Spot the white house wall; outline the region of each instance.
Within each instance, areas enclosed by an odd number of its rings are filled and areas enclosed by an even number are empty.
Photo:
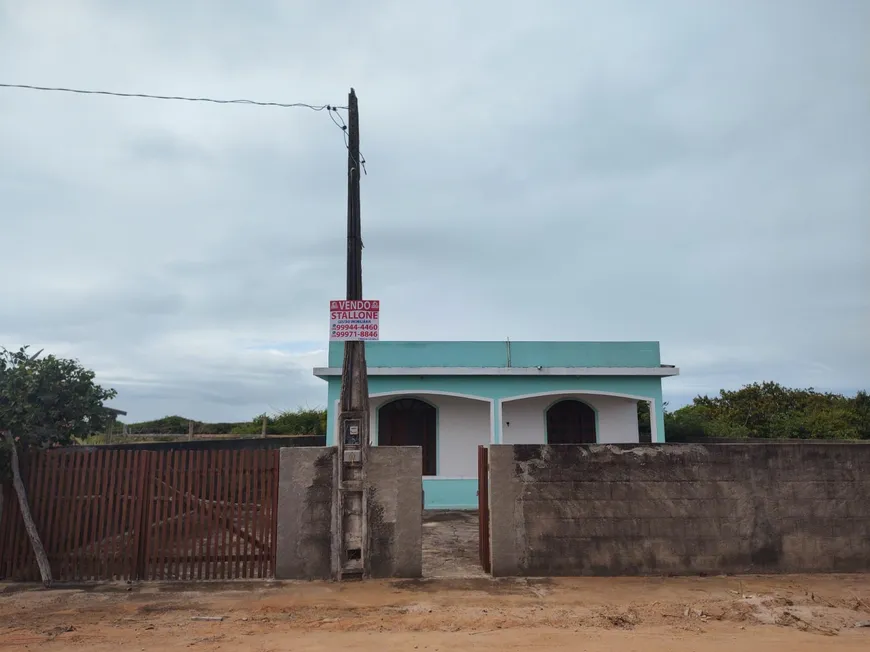
[[[549,395],[504,402],[502,406],[502,441],[506,444],[539,444],[546,443],[546,409],[557,401],[568,398],[580,399],[597,411],[597,442],[602,443],[634,443],[639,441],[637,413],[637,402],[631,399],[602,395],[582,394],[564,394],[562,395]]]
[[[443,477],[472,478],[477,477],[477,446],[490,444],[490,402],[444,395],[408,394],[407,395],[374,397],[370,400],[371,412],[371,439],[374,444],[377,440],[377,409],[392,400],[405,397],[421,399],[437,407],[437,437],[438,475]]]
[[[431,397],[438,408],[438,447],[439,463],[438,470],[440,476],[473,478],[477,476],[478,446],[490,444],[490,404],[486,402],[447,396]]]

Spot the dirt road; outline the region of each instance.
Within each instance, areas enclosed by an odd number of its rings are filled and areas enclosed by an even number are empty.
[[[702,652],[749,650],[803,652],[813,650],[870,650],[870,629],[854,626],[870,619],[870,576],[778,577],[530,580],[448,579],[424,581],[371,582],[339,586],[331,583],[285,583],[182,586],[174,585],[112,586],[47,591],[0,585],[0,650],[90,651],[151,650],[325,651],[462,650],[474,648],[504,652],[512,650],[631,651],[657,652],[692,650]],[[224,617],[221,621],[196,620],[200,617]]]

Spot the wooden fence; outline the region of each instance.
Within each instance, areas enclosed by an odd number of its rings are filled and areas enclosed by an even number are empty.
[[[265,578],[274,576],[277,514],[278,450],[135,451],[64,449],[33,454],[22,460],[22,475],[29,494],[31,509],[57,581],[118,580],[195,580]],[[14,492],[8,485],[3,492],[5,502],[0,519],[0,579],[23,581],[39,580],[39,574]]]

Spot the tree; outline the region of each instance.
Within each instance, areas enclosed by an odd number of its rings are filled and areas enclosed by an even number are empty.
[[[96,431],[101,431],[107,426],[110,416],[102,403],[116,396],[115,390],[102,388],[94,382],[94,373],[82,367],[78,361],[58,358],[52,355],[40,358],[41,351],[33,355],[28,353],[27,346],[15,352],[0,348],[0,438],[5,442],[14,487],[26,528],[32,544],[44,585],[49,587],[52,582],[51,569],[30,510],[28,498],[21,477],[19,463],[19,450],[28,451],[51,448],[71,443],[74,437],[85,437]]]
[[[865,440],[870,440],[870,395],[865,391],[859,391],[852,401],[853,405],[855,427],[859,438]]]
[[[737,439],[746,438],[775,439],[834,439],[849,440],[870,438],[870,400],[866,392],[859,392],[852,398],[829,392],[818,392],[814,388],[798,389],[784,387],[774,382],[751,383],[737,390],[720,390],[718,397],[697,396],[693,403],[665,416],[667,438],[671,441],[682,441],[704,437]]]

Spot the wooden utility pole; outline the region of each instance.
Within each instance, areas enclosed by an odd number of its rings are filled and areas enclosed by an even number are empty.
[[[106,432],[106,444],[111,444],[113,437],[113,432],[115,427],[116,419],[117,418],[113,413],[110,417]]]
[[[333,530],[333,566],[337,579],[354,579],[368,575],[370,557],[367,521],[367,504],[364,487],[366,461],[369,444],[369,396],[364,341],[345,341],[338,420],[338,470],[336,486],[336,517]],[[359,149],[359,118],[357,96],[351,88],[348,100],[348,188],[347,221],[347,300],[362,300],[362,245],[360,215],[360,187],[361,159]]]

